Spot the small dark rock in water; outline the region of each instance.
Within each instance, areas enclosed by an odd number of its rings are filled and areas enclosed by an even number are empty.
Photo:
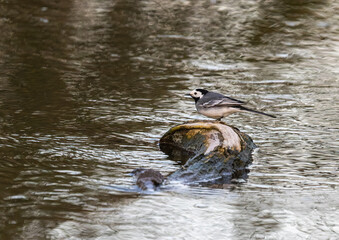
[[[160,186],[163,182],[165,179],[163,175],[158,171],[151,169],[146,169],[141,168],[133,170],[132,174],[134,174],[135,175],[137,179],[136,183],[139,188],[143,190],[154,190]]]

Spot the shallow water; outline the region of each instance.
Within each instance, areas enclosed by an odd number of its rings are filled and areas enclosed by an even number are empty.
[[[90,0],[54,1],[0,1],[0,239],[338,239],[339,232],[338,217],[339,123],[339,76],[338,64],[339,50],[339,4],[335,1],[128,1],[100,1]],[[195,112],[193,101],[182,96],[196,87],[211,89],[248,102],[248,106],[277,115],[277,120],[253,114],[232,115],[225,120],[251,136],[260,149],[255,154],[248,181],[212,188],[183,186],[179,183],[172,183],[161,191],[142,194],[135,191],[133,178],[128,174],[135,168],[144,167],[157,169],[166,175],[180,167],[159,150],[158,140],[171,126],[192,119],[206,119]]]

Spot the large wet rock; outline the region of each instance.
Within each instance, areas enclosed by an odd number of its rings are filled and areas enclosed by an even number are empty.
[[[234,179],[247,179],[248,167],[252,160],[252,152],[256,147],[251,138],[247,135],[241,132],[236,128],[219,121],[191,121],[171,128],[160,140],[160,148],[174,160],[178,160],[182,162],[182,167],[168,177],[169,180],[179,180],[187,183],[212,184],[218,184],[229,183]]]

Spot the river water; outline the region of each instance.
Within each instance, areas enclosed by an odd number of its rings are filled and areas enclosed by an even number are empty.
[[[58,1],[36,0],[2,0],[0,6],[0,239],[339,239],[339,195],[338,190],[339,150],[339,67],[339,5],[337,1],[275,0],[268,1],[240,0],[223,1],[211,0],[163,0],[159,1],[137,0],[62,0]],[[197,87],[214,90],[248,102],[248,106],[277,115],[277,120],[254,114],[235,114],[223,120],[250,135],[259,148],[254,154],[248,180],[213,188],[190,186],[174,182],[159,192],[142,194],[136,191],[133,178],[128,173],[139,167],[153,168],[167,175],[179,168],[180,164],[172,160],[158,149],[158,140],[170,127],[188,120],[206,118],[196,113],[193,101],[182,96]]]

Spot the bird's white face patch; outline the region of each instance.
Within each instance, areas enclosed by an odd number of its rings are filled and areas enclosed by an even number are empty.
[[[199,98],[200,99],[203,95],[200,91],[194,90],[191,92],[190,91],[190,95],[194,98]]]

